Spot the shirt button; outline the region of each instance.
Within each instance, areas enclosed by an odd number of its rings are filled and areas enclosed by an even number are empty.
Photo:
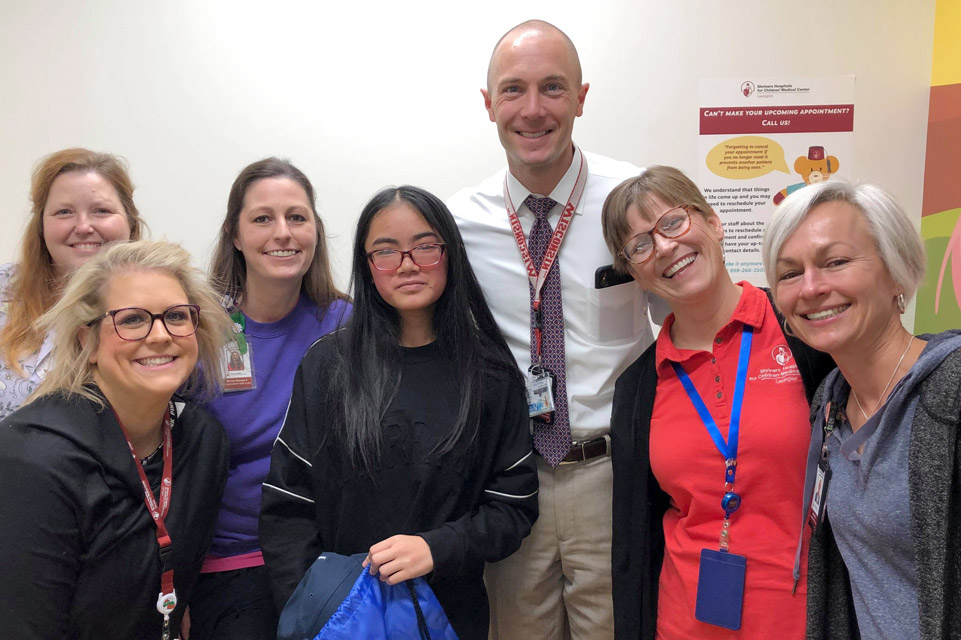
[[[717,337],[715,341],[717,344],[721,344],[722,342],[722,338],[718,337]]]
[[[716,396],[718,399],[722,398],[723,393],[719,392],[716,394]]]
[[[720,378],[719,376],[715,376],[715,382],[720,382]]]
[[[712,364],[716,364],[716,361],[717,363],[716,357],[712,357],[711,360]]]

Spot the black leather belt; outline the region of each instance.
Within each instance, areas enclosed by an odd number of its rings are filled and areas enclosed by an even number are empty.
[[[570,450],[565,457],[561,460],[559,464],[571,464],[610,454],[610,437],[607,435],[594,439],[585,441],[574,441]]]

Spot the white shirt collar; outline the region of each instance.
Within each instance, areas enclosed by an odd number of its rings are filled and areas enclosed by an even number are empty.
[[[563,207],[567,202],[574,188],[577,179],[581,158],[581,151],[575,143],[573,157],[569,168],[550,194],[547,194]],[[522,209],[521,205],[530,194],[536,197],[544,197],[544,194],[535,194],[517,180],[508,169],[507,176],[507,186],[511,201],[518,209],[517,213],[521,216],[521,210],[529,213],[525,205]],[[578,216],[582,213],[580,202],[575,212]]]

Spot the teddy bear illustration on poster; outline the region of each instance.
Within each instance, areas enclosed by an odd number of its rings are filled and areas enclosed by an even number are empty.
[[[807,156],[800,156],[795,160],[794,169],[803,178],[803,182],[787,186],[772,197],[775,205],[779,204],[782,200],[795,191],[808,185],[828,180],[830,176],[838,171],[840,161],[834,156],[825,155],[824,146],[810,146]]]

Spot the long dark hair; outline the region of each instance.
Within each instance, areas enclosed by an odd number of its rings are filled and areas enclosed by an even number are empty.
[[[420,213],[446,244],[447,260],[447,285],[434,307],[434,331],[440,351],[454,363],[460,395],[459,409],[453,426],[430,453],[441,454],[452,451],[455,446],[469,447],[476,439],[483,402],[483,378],[485,370],[498,369],[510,376],[520,376],[515,360],[498,328],[467,258],[460,233],[449,210],[441,200],[423,189],[406,185],[385,188],[374,195],[363,209],[358,222],[354,241],[352,262],[353,312],[343,329],[331,337],[337,341],[337,356],[330,372],[330,398],[338,415],[332,417],[333,435],[347,450],[354,461],[371,470],[378,460],[381,440],[380,425],[399,388],[401,372],[400,321],[397,311],[380,296],[373,282],[365,250],[365,244],[373,218],[384,209],[395,203],[404,202]]]
[[[247,279],[246,264],[243,254],[234,244],[247,190],[257,181],[269,178],[287,178],[298,184],[306,193],[315,222],[317,237],[313,259],[302,280],[301,291],[324,313],[330,304],[338,299],[347,300],[346,296],[335,287],[331,270],[323,223],[316,211],[315,194],[313,187],[307,176],[288,160],[270,157],[247,165],[236,178],[229,193],[225,217],[211,263],[210,274],[215,288],[229,298],[229,305],[242,306],[245,298]]]

